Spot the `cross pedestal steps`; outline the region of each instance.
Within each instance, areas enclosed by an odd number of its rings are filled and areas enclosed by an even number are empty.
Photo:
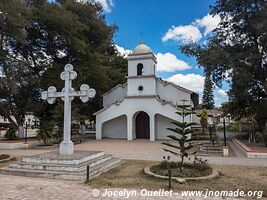
[[[87,166],[89,166],[89,180],[110,169],[120,165],[121,159],[113,157],[112,155],[107,155],[100,151],[76,151],[70,155],[62,155],[57,152],[52,152],[25,157],[20,161],[13,163],[11,163],[8,167],[0,168],[0,173],[2,174],[22,176],[47,178],[56,179],[74,180],[85,181],[87,178]]]

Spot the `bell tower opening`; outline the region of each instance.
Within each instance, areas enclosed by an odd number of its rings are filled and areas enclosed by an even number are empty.
[[[137,66],[137,76],[141,76],[143,73],[144,69],[143,68],[143,64],[139,63]]]

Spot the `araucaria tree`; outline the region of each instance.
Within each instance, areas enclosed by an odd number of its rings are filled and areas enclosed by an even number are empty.
[[[193,130],[192,126],[196,124],[191,122],[186,122],[186,118],[190,118],[188,117],[193,113],[187,109],[191,107],[191,106],[185,103],[189,100],[182,100],[183,103],[181,105],[177,105],[177,108],[181,111],[177,111],[176,114],[180,116],[182,120],[183,121],[175,121],[171,122],[172,124],[176,126],[176,128],[167,128],[175,134],[166,136],[177,143],[178,144],[167,143],[169,142],[163,142],[162,144],[170,148],[164,148],[164,151],[168,152],[172,154],[181,158],[180,170],[184,169],[183,168],[184,158],[189,156],[190,152],[189,151],[194,146],[190,143],[191,141],[190,135],[192,134],[194,130]]]
[[[213,94],[214,84],[211,79],[210,75],[206,74],[205,79],[203,92],[202,101],[202,108],[209,109],[215,108],[214,107],[214,96]]]

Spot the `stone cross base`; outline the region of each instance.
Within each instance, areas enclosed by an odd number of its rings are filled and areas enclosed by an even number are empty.
[[[111,155],[104,154],[104,152],[98,151],[76,151],[72,154],[68,155],[64,155],[60,154],[56,151],[31,156],[23,157],[22,161],[12,162],[10,165],[0,169],[0,174],[6,174],[20,176],[39,177],[55,179],[73,180],[84,181],[88,179],[90,180],[95,177],[102,173],[107,171],[112,168],[120,164],[121,160],[122,159],[116,158]],[[89,168],[89,173],[88,170],[88,166]]]
[[[69,155],[74,153],[74,145],[72,141],[71,140],[67,142],[63,141],[60,143],[60,148],[59,153],[63,155]]]

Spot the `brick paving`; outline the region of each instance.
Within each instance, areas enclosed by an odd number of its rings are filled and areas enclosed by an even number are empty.
[[[126,197],[118,197],[116,196],[104,197],[105,192],[104,188],[99,191],[83,183],[76,182],[70,181],[65,181],[45,179],[12,176],[0,175],[0,200],[85,200],[94,199],[98,200],[117,199],[126,199]],[[196,198],[188,197],[182,197],[181,194],[172,194],[172,196],[163,197],[163,196],[156,197],[154,196],[141,196],[141,190],[127,190],[130,191],[136,191],[136,194],[128,198],[132,200],[137,200],[141,199],[148,200],[166,199],[170,200],[179,199],[183,199],[187,200],[192,199],[200,199],[200,197],[194,197]],[[208,197],[207,200],[228,199],[235,199],[233,198]],[[116,189],[107,189],[111,192],[118,191],[125,191],[121,188]]]

